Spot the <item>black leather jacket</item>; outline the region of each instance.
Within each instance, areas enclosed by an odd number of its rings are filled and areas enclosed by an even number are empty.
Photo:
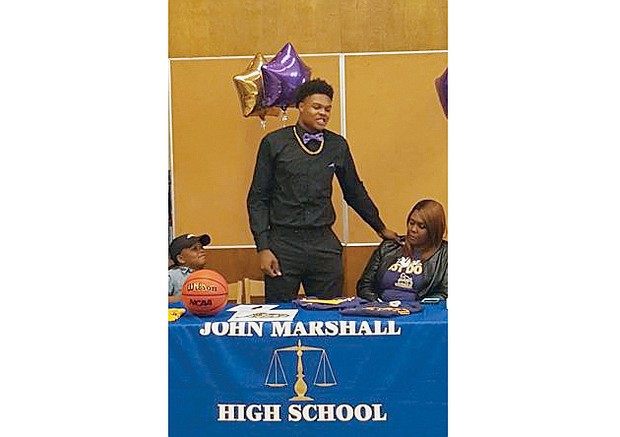
[[[383,275],[389,266],[395,262],[399,257],[403,256],[403,246],[392,240],[384,240],[378,248],[374,251],[365,268],[363,273],[356,286],[358,296],[371,301],[376,301],[380,293],[378,286]],[[418,295],[419,300],[426,297],[439,297],[443,299],[447,299],[448,293],[448,245],[447,241],[443,241],[435,254],[424,263],[424,276],[429,279],[428,286],[421,291]]]

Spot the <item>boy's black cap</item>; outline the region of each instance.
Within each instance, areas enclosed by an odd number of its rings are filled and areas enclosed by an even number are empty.
[[[169,255],[171,260],[177,265],[177,257],[183,249],[188,248],[199,242],[202,246],[206,246],[210,244],[211,240],[210,236],[208,234],[204,234],[199,236],[192,234],[185,234],[178,236],[171,241],[169,248]]]

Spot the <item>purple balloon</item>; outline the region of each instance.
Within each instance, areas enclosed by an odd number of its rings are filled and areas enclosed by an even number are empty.
[[[262,66],[264,89],[264,98],[263,105],[267,107],[271,107],[275,106],[283,109],[290,106],[295,106],[295,95],[297,87],[309,80],[310,80],[310,69],[299,57],[291,43],[287,43],[274,57],[271,61]]]
[[[441,104],[446,118],[448,118],[448,69],[448,67],[439,78],[435,79],[435,85],[439,98]]]

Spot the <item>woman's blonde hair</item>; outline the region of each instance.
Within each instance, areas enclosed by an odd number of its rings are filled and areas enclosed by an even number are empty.
[[[440,203],[431,199],[424,199],[417,202],[408,214],[406,223],[408,223],[414,211],[418,211],[427,229],[430,241],[436,247],[440,246],[446,231],[446,219],[444,209]]]

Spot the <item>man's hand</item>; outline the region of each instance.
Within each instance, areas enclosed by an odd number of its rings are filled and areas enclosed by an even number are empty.
[[[264,249],[259,251],[260,267],[262,272],[267,275],[271,277],[282,276],[278,260],[270,249]]]
[[[381,238],[389,240],[392,240],[399,241],[399,238],[396,232],[390,229],[386,228],[378,234]]]

